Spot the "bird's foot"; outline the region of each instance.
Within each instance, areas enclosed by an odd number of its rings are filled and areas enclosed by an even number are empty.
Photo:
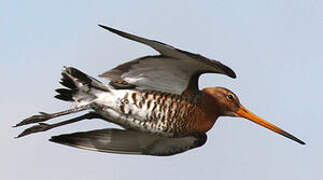
[[[49,124],[44,123],[40,123],[37,125],[35,125],[31,127],[26,129],[20,134],[15,138],[18,138],[28,135],[35,133],[46,131],[52,128],[53,128],[53,126]]]
[[[25,119],[19,123],[12,127],[17,127],[29,124],[43,122],[52,118],[52,115],[44,112],[40,112],[39,111],[40,115],[34,115],[30,117]]]

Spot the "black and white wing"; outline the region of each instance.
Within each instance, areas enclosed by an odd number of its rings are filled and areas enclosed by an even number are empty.
[[[235,79],[236,76],[233,70],[218,61],[209,59],[200,55],[187,52],[157,41],[147,39],[140,37],[105,26],[99,25],[101,27],[128,39],[133,40],[148,45],[160,53],[158,56],[148,56],[140,58],[134,60],[120,65],[100,75],[100,77],[106,78],[110,80],[112,85],[114,84],[121,87],[135,87],[139,89],[143,89],[156,90],[181,95],[185,90],[194,91],[198,91],[198,79],[201,74],[206,73],[217,73],[224,74]]]
[[[203,145],[206,142],[207,138],[206,134],[202,133],[184,137],[176,138],[172,138],[159,136],[140,132],[136,131],[116,129],[112,128],[96,130],[85,132],[81,132],[56,136],[53,136],[50,141],[66,145],[83,149],[96,151],[103,152],[125,154],[138,154],[160,156],[174,155]]]

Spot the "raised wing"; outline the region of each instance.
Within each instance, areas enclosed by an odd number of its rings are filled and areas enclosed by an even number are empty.
[[[148,56],[136,59],[121,65],[100,75],[100,77],[106,78],[110,80],[112,84],[121,87],[135,87],[139,89],[145,89],[156,90],[170,93],[181,94],[186,90],[193,91],[198,91],[198,78],[203,73],[218,73],[227,75],[232,78],[236,77],[235,73],[230,68],[215,60],[211,60],[200,55],[191,53],[178,49],[166,44],[156,41],[143,38],[105,26],[99,25],[101,27],[128,39],[143,43],[153,48],[162,55],[156,56]]]
[[[135,131],[110,128],[108,129],[95,130],[86,132],[81,132],[51,137],[50,141],[66,145],[83,149],[103,152],[125,154],[140,154],[147,155],[162,156],[171,155],[179,153],[201,146],[205,143],[207,138],[206,134],[197,134],[189,136],[177,138],[172,138],[164,137]]]

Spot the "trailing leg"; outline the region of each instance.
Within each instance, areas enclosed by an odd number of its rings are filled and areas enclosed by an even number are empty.
[[[20,134],[15,138],[18,138],[35,133],[40,132],[47,131],[47,130],[55,128],[61,126],[73,123],[84,120],[85,119],[101,118],[102,119],[101,115],[98,114],[94,112],[90,112],[88,113],[78,117],[74,118],[61,122],[53,124],[40,123],[24,130],[21,134]]]
[[[34,115],[30,117],[25,119],[19,123],[14,126],[15,127],[17,127],[29,124],[43,122],[47,121],[47,120],[55,118],[61,116],[73,113],[79,112],[81,111],[90,109],[90,106],[88,105],[84,106],[78,107],[71,109],[70,109],[63,111],[55,113],[50,114],[48,113],[42,112],[41,111],[39,115]]]
[[[31,117],[25,119],[13,127],[17,127],[29,124],[35,123],[39,123],[39,124],[29,128],[22,132],[18,137],[21,137],[30,134],[34,133],[48,130],[52,128],[79,121],[85,119],[91,119],[99,116],[93,114],[95,113],[90,113],[70,120],[55,124],[49,124],[41,123],[48,120],[65,115],[91,109],[91,105],[100,94],[110,92],[109,88],[99,81],[72,67],[64,67],[62,73],[62,77],[60,82],[65,88],[56,89],[57,94],[55,97],[61,100],[68,101],[72,102],[75,108],[51,114],[49,113],[40,112],[40,114],[31,116]]]

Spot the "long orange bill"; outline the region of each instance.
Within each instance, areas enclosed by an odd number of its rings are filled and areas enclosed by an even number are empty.
[[[295,141],[299,143],[304,145],[305,143],[301,140],[292,135],[276,126],[264,120],[251,112],[243,106],[241,105],[239,109],[236,113],[239,116],[247,119],[262,126],[271,130],[279,134]]]

